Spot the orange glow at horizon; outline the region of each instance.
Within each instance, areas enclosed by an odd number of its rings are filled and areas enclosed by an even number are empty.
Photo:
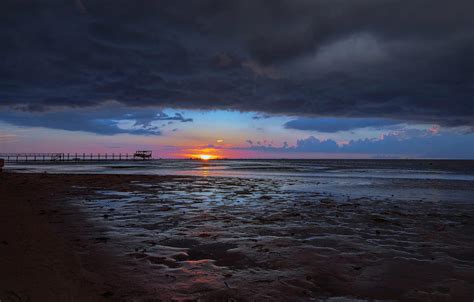
[[[183,152],[175,153],[175,156],[183,158],[197,159],[206,161],[211,160],[215,160],[233,158],[240,158],[245,157],[243,153],[239,150],[233,150],[231,145],[222,145],[218,147],[207,145],[191,147],[187,148],[183,146],[181,150]]]
[[[207,147],[201,148],[197,147],[199,148],[193,149],[189,149],[185,151],[189,151],[186,153],[181,155],[181,156],[190,158],[195,159],[199,159],[205,161],[222,158],[223,157],[219,154],[221,150],[214,148]]]

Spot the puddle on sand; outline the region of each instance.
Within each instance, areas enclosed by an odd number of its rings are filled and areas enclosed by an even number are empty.
[[[180,178],[175,180],[154,183],[134,182],[119,190],[97,190],[83,201],[71,201],[79,205],[89,218],[101,225],[104,235],[95,243],[113,251],[129,265],[137,268],[135,273],[146,275],[148,280],[160,280],[149,284],[156,290],[187,298],[203,297],[207,299],[222,295],[252,299],[291,300],[325,299],[332,296],[409,299],[423,293],[427,299],[435,298],[442,294],[454,298],[469,294],[474,280],[474,224],[474,207],[468,204],[454,204],[426,201],[380,200],[368,198],[334,195],[330,191],[324,194],[315,190],[281,190],[288,183],[272,179],[202,178]]]

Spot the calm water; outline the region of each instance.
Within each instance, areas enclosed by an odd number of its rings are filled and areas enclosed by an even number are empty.
[[[304,192],[320,192],[341,197],[362,197],[412,200],[453,201],[471,202],[474,198],[474,161],[412,160],[217,160],[208,162],[193,160],[156,160],[143,162],[115,162],[47,164],[49,163],[25,164],[7,163],[6,170],[29,173],[38,172],[61,173],[122,174],[151,175],[181,175],[213,177],[264,178],[278,179],[281,183],[282,190]]]

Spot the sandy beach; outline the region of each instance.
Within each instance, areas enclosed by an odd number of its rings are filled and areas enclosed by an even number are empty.
[[[7,301],[360,301],[372,300],[413,301],[472,301],[474,294],[474,205],[467,203],[447,203],[428,201],[377,200],[372,198],[335,198],[327,194],[283,191],[280,180],[219,177],[168,176],[32,174],[3,173],[0,177],[0,301]]]

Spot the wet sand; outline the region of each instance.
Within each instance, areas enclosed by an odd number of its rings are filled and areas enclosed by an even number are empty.
[[[0,301],[320,301],[387,300],[416,301],[471,301],[474,297],[474,203],[463,203],[366,198],[338,198],[318,192],[294,192],[281,189],[286,184],[279,180],[212,177],[103,175],[62,175],[2,173],[0,180]]]

